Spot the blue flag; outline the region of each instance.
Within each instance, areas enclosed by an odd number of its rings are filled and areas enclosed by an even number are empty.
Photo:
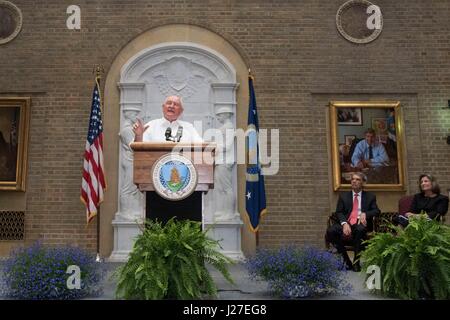
[[[264,182],[264,178],[261,172],[261,168],[259,160],[259,152],[258,137],[259,129],[256,99],[253,84],[253,78],[249,75],[249,93],[250,97],[249,106],[247,131],[246,154],[247,165],[246,174],[246,210],[248,214],[250,222],[250,228],[255,233],[258,229],[261,217],[266,213],[266,200]]]

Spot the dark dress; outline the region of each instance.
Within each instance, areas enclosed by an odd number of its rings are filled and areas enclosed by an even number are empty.
[[[448,211],[449,199],[446,195],[439,194],[434,197],[426,197],[423,193],[415,194],[411,205],[410,212],[417,214],[421,213],[421,211],[425,211],[430,219],[435,219],[439,221]]]

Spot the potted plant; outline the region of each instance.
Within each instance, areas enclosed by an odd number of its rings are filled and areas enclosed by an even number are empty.
[[[214,296],[217,292],[217,288],[206,267],[207,263],[218,269],[229,282],[233,283],[227,267],[232,261],[217,250],[218,242],[207,237],[207,231],[201,231],[201,223],[187,220],[177,221],[172,218],[164,226],[159,222],[147,221],[145,229],[137,238],[127,263],[117,271],[118,283],[116,294],[118,298],[131,299],[197,299],[206,296]]]
[[[419,217],[410,219],[408,226],[404,229],[391,226],[395,233],[378,233],[367,242],[367,247],[361,256],[364,271],[368,269],[371,265],[378,266],[381,272],[381,285],[380,292],[385,295],[407,299],[450,299],[450,228],[435,221],[430,221],[425,214]]]

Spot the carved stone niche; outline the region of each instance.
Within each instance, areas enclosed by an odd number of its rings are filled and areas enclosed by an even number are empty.
[[[122,138],[126,136],[131,117],[139,117],[145,122],[162,117],[162,103],[167,96],[176,95],[182,98],[184,110],[181,119],[192,123],[200,134],[210,129],[219,129],[221,125],[217,119],[217,111],[224,107],[231,111],[232,127],[236,128],[236,91],[238,87],[235,68],[223,55],[209,48],[191,42],[174,42],[160,44],[140,51],[123,65],[118,86],[120,90],[120,134]],[[112,224],[114,228],[114,248],[110,261],[125,261],[132,247],[135,236],[141,232],[139,226],[145,217],[145,196],[136,196],[125,199],[119,197],[118,211]],[[243,255],[241,249],[241,228],[243,224],[237,212],[233,206],[233,219],[214,223],[214,213],[220,210],[214,200],[213,191],[203,196],[203,227],[211,227],[211,234],[213,238],[220,241],[223,253],[235,259],[241,259]],[[119,157],[119,182],[118,189],[124,194],[132,195],[132,175],[126,172],[131,162],[126,149],[128,139],[122,139]],[[237,171],[235,167],[230,172],[235,200],[237,196]]]

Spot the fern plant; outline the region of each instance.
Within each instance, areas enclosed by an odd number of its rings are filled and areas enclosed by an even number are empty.
[[[381,292],[389,296],[399,297],[405,299],[450,299],[450,228],[435,221],[430,221],[426,215],[410,218],[409,225],[404,229],[392,226],[394,233],[379,233],[367,242],[368,246],[362,254],[361,258],[365,271],[371,265],[379,266],[381,271]]]
[[[201,223],[187,220],[177,221],[171,218],[164,227],[160,222],[147,221],[145,230],[138,236],[128,261],[123,267],[119,268],[116,275],[119,279],[116,294],[117,298],[132,299],[198,299],[205,295],[212,296],[217,295],[217,288],[206,267],[206,262],[216,268],[229,282],[233,283],[228,268],[228,264],[233,262],[217,250],[218,242],[207,237],[206,231],[201,231]]]

